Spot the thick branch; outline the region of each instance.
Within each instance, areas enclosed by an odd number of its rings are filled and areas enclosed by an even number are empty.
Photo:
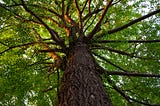
[[[122,76],[135,77],[154,77],[157,78],[155,77],[160,78],[160,74],[156,74],[144,73],[130,72],[124,72],[114,71],[110,71],[106,70],[102,67],[98,65],[97,64],[98,70],[99,73],[100,71],[100,74],[104,74],[108,76],[109,75],[115,75]]]
[[[67,4],[66,11],[66,13],[64,14],[69,15],[69,13],[70,7],[73,1],[71,0],[69,0]]]
[[[156,74],[142,73],[130,72],[126,72],[112,71],[106,71],[106,74],[109,75],[115,75],[126,76],[139,77],[155,77],[160,78],[160,74]]]
[[[156,60],[156,59],[149,57],[148,58],[146,57],[136,56],[135,53],[128,53],[124,51],[119,50],[107,47],[103,47],[96,45],[94,45],[98,47],[95,47],[91,48],[93,49],[97,49],[101,50],[99,49],[107,50],[111,52],[118,53],[118,54],[128,56],[132,58],[135,57],[133,58],[144,59]]]
[[[157,10],[152,12],[139,18],[132,21],[122,26],[115,29],[113,29],[107,32],[110,34],[115,33],[124,29],[134,24],[143,20],[156,14],[160,12],[160,9]]]
[[[32,42],[28,43],[20,45],[12,46],[5,50],[1,52],[0,53],[1,54],[2,54],[12,49],[21,47],[26,46],[35,45],[33,44],[38,44],[38,42]],[[6,44],[6,46],[7,46],[7,45]]]
[[[90,14],[91,11],[91,7],[90,9],[91,4],[91,0],[88,0],[88,11]]]
[[[111,6],[118,4],[118,3],[122,1],[120,0],[117,1],[111,4]]]
[[[118,66],[115,64],[111,62],[105,58],[97,54],[92,52],[94,55],[108,63],[117,68],[125,72],[127,72],[127,71],[119,66]]]
[[[74,0],[75,5],[78,12],[79,13],[81,13],[81,11],[78,4],[77,0]]]
[[[155,105],[143,102],[132,98],[125,94],[120,88],[115,85],[112,85],[112,86],[117,92],[121,94],[121,96],[122,96],[129,102],[133,101],[138,103],[141,104],[149,106],[157,106],[159,105]]]
[[[1,43],[2,45],[7,46],[6,44],[0,41],[0,45]]]
[[[48,88],[42,91],[44,93],[51,91],[55,88],[53,87],[49,87],[51,88]]]
[[[63,52],[63,50],[61,49],[49,49],[45,50],[37,50],[37,52]]]
[[[64,28],[65,26],[57,22],[57,21],[50,17],[40,16],[41,17],[45,19],[47,19],[53,22],[53,25],[54,23],[57,27]]]
[[[55,60],[55,66],[59,67],[62,62],[62,61],[61,57],[57,55],[54,51],[50,51],[53,50],[45,43],[43,41],[41,37],[38,32],[34,29],[32,30],[36,33],[38,41],[43,44],[45,49],[51,52],[49,52],[49,53],[51,57]]]
[[[35,4],[31,5],[28,6],[31,6],[41,8],[50,12],[51,13],[52,13],[59,18],[62,19],[62,16],[55,11],[49,8],[40,6]]]
[[[86,0],[81,12],[82,12],[82,14],[85,9],[88,2],[89,1],[91,0]]]
[[[105,7],[103,12],[98,22],[94,28],[91,33],[88,34],[87,40],[93,39],[92,38],[100,28],[102,22],[109,8],[113,1],[114,0],[109,0],[106,6]]]
[[[132,101],[133,103],[133,101],[144,105],[151,106],[158,106],[160,105],[146,103],[132,98],[129,96],[124,93],[126,92],[124,92],[117,86],[115,84],[109,77],[108,75],[122,75],[136,77],[156,77],[160,78],[160,75],[158,74],[148,74],[144,73],[146,74],[142,73],[135,73],[131,72],[133,73],[129,72],[112,72],[114,71],[110,72],[112,71],[107,71],[102,67],[98,65],[98,69],[102,72],[100,73],[104,73],[106,78],[107,78],[107,80],[113,88],[114,89],[119,93],[122,95],[120,96],[123,96],[127,101],[131,103]]]
[[[120,50],[112,49],[114,48],[104,47],[96,47],[92,49],[103,49],[111,51],[109,52],[114,52],[122,55],[126,55],[131,57],[135,57],[133,53],[128,53]]]
[[[79,23],[78,21],[79,25],[79,32],[78,30],[80,37],[81,40],[84,36],[83,31],[83,26],[82,21],[83,23],[82,16],[82,12],[79,7],[77,0],[74,0],[75,5],[78,13]]]
[[[107,77],[107,81],[110,83],[113,88],[114,89],[122,96],[130,103],[134,102],[133,101],[138,103],[141,104],[148,106],[159,106],[159,104],[152,104],[146,103],[142,101],[137,100],[133,98],[132,98],[126,94],[124,94],[126,93],[122,91],[119,87],[115,85],[113,81],[107,76],[105,77]]]
[[[94,17],[95,18],[93,18],[91,23],[85,28],[84,32],[86,32],[88,28],[92,25],[96,18],[96,14]],[[87,25],[87,20],[86,23]],[[89,19],[90,19],[90,18],[89,17]]]
[[[122,55],[126,55],[131,57],[135,57],[133,53],[128,53],[120,50],[112,49],[114,48],[104,47],[99,47],[101,46],[93,48],[94,49],[100,49],[109,50],[110,52],[114,52]],[[99,45],[95,45],[97,46]]]
[[[96,14],[103,10],[103,8],[99,9],[97,9],[92,12],[88,13],[83,19],[83,21],[90,17],[94,14]]]
[[[27,19],[22,16],[21,16],[14,11],[10,10],[12,9],[7,8],[8,6],[0,4],[1,6],[1,7],[15,15],[14,17],[18,19],[22,20],[22,22],[30,22],[35,23],[41,25],[43,25],[41,23],[36,21],[32,19]],[[17,6],[21,5],[23,4],[19,4]],[[10,7],[10,6],[9,5],[9,7]],[[12,7],[12,6],[11,5],[11,7]]]
[[[96,41],[96,43],[155,43],[160,42],[160,40],[124,40],[126,41],[120,40],[103,40],[101,41]]]
[[[73,26],[77,26],[77,24],[71,17],[66,14],[64,16],[66,22],[67,22]]]
[[[35,62],[28,65],[27,66],[27,67],[30,66],[28,67],[33,66],[37,64],[44,64],[44,62],[51,59],[51,57],[49,58],[43,59]],[[43,61],[43,62],[42,63],[42,61]],[[52,62],[52,64],[53,64],[53,63]]]
[[[17,4],[16,2],[16,4],[5,6],[8,7],[12,7],[21,6],[23,4]]]
[[[33,16],[39,20],[37,21],[40,21],[49,32],[51,35],[53,39],[53,40],[57,42],[57,44],[61,45],[62,47],[65,45],[62,45],[62,42],[59,37],[57,32],[50,28],[42,19],[29,9],[27,7],[24,1],[22,0],[21,0],[23,8],[29,13]]]
[[[66,0],[62,0],[62,17],[64,17],[65,9],[64,1]]]

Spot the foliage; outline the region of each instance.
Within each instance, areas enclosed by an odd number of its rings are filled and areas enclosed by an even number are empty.
[[[108,6],[109,8],[101,21],[101,18],[104,12],[104,7],[113,0],[101,0],[53,0],[4,0],[0,2],[0,67],[0,105],[5,106],[28,106],[32,105],[43,106],[52,106],[56,105],[57,95],[60,85],[60,79],[64,71],[62,65],[65,65],[68,49],[69,51],[71,45],[75,43],[82,35],[81,31],[83,32],[89,46],[89,47],[97,62],[104,71],[101,76],[105,87],[111,98],[113,105],[118,106],[142,105],[160,104],[159,100],[160,88],[160,35],[159,0],[115,0]],[[68,31],[74,30],[78,27],[81,32],[75,32],[75,38],[68,35]],[[114,29],[120,28],[131,22],[133,23],[123,28],[116,31]],[[57,65],[57,59],[62,59],[61,63],[59,67]],[[150,16],[143,18],[147,13],[151,13]],[[83,14],[81,14],[80,10],[83,10]],[[141,20],[133,21],[141,18]],[[153,11],[156,11],[153,15]]]

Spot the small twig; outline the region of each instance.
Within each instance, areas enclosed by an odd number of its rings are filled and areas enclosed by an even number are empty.
[[[64,1],[66,0],[62,0],[62,17],[64,17],[65,9]]]
[[[9,5],[5,7],[15,7],[23,5],[21,4],[15,4],[13,5]]]
[[[59,93],[60,81],[60,73],[58,68],[57,71],[57,97]]]
[[[117,1],[111,4],[111,6],[118,4],[118,3],[122,1],[120,0]]]
[[[31,64],[27,65],[27,67],[33,66],[37,64],[43,64],[44,62],[45,61],[52,59],[51,58],[50,56],[49,58],[43,59],[35,62]],[[42,62],[43,60],[43,63]],[[53,64],[53,63],[52,62],[52,64]]]
[[[86,0],[81,12],[82,12],[82,14],[85,9],[88,2],[88,0]],[[91,0],[89,0],[89,1],[90,1]]]
[[[4,44],[6,43],[0,42],[0,44],[1,44],[8,47],[8,45]]]
[[[48,92],[54,89],[54,87],[49,87],[51,88],[48,88],[42,91],[44,93]]]
[[[96,18],[96,15],[95,15],[93,20],[92,21],[87,27],[84,32],[86,32],[88,28],[92,25]],[[89,19],[90,19],[90,18],[89,17]],[[86,21],[86,23],[87,23],[87,22]]]

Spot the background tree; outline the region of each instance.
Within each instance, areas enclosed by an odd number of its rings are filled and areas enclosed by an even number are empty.
[[[7,106],[21,106],[25,105],[52,106],[56,105],[79,106],[94,106],[107,106],[111,105],[115,106],[132,105],[160,105],[159,99],[160,89],[160,35],[159,0],[105,0],[101,1],[101,0],[46,0],[0,0],[0,52],[1,56],[0,61],[1,67],[0,76],[0,105]]]

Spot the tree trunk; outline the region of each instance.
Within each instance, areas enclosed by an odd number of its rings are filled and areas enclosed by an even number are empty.
[[[105,92],[102,82],[99,75],[96,71],[96,67],[95,62],[93,57],[88,49],[87,45],[83,43],[77,43],[71,50],[70,55],[68,59],[66,69],[63,76],[62,81],[62,86],[59,93],[59,106],[111,106],[111,101],[110,101],[108,96]]]

